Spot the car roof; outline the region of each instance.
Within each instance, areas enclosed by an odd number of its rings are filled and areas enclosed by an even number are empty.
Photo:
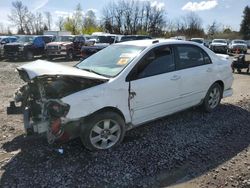
[[[144,39],[146,40],[141,40],[129,41],[118,43],[113,45],[130,45],[142,47],[148,47],[153,46],[159,44],[167,44],[165,45],[170,44],[168,45],[173,44],[193,44],[197,46],[198,46],[200,45],[196,45],[198,44],[193,42],[180,40],[170,39]]]
[[[191,40],[204,40],[204,38],[191,38]]]
[[[245,40],[239,39],[235,39],[231,41],[240,41],[247,42]]]
[[[212,39],[215,40],[222,40],[226,41],[226,39]]]

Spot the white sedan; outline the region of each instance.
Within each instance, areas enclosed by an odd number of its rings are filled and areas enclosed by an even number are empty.
[[[12,114],[23,111],[25,130],[29,133],[46,133],[49,143],[56,141],[66,141],[76,137],[80,137],[85,147],[91,150],[106,149],[113,147],[120,143],[123,139],[126,131],[144,123],[200,104],[206,112],[212,112],[218,105],[223,97],[231,96],[233,92],[231,88],[233,80],[231,64],[227,59],[218,56],[207,48],[192,42],[172,40],[143,40],[120,43],[112,45],[84,60],[74,67],[65,66],[40,60],[18,67],[19,75],[26,83],[16,94],[15,100],[8,109],[8,113]],[[20,107],[15,106],[18,102],[22,103]]]

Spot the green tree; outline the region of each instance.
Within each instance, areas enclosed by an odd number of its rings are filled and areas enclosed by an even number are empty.
[[[98,26],[97,24],[95,12],[91,10],[88,10],[85,15],[83,23],[83,26],[82,33],[87,34],[92,34],[94,32],[98,32],[103,30],[99,27]]]
[[[243,12],[243,19],[241,23],[240,29],[240,33],[242,34],[244,39],[247,40],[249,40],[250,38],[250,7],[248,6],[246,6]]]
[[[75,35],[76,34],[80,34],[82,29],[83,21],[83,16],[82,9],[80,3],[79,3],[76,8],[72,16],[71,17],[67,17],[65,22],[64,24],[64,28],[66,31],[70,31],[71,33]]]

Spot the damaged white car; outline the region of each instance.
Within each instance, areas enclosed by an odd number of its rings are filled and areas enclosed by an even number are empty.
[[[115,146],[123,140],[126,131],[144,123],[201,104],[206,111],[211,112],[219,105],[221,98],[231,96],[233,78],[231,68],[231,64],[227,59],[219,57],[207,48],[191,42],[171,40],[143,40],[126,42],[112,45],[84,60],[74,67],[70,67],[44,61],[36,61],[17,68],[20,76],[27,84],[20,88],[7,110],[9,115],[20,112],[24,113],[24,128],[29,133],[37,133],[46,135],[49,143],[57,141],[66,141],[73,138],[80,137],[84,146],[90,150],[107,149]]]

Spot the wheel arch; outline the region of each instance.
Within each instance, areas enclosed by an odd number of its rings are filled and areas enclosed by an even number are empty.
[[[95,114],[104,112],[109,111],[114,112],[121,116],[121,117],[124,121],[126,124],[126,119],[124,115],[121,110],[115,107],[109,106],[105,107],[104,107],[92,113],[86,117],[84,118],[89,118],[95,115]]]
[[[217,81],[212,84],[212,85],[216,83],[220,85],[222,89],[222,93],[224,90],[224,82],[221,80],[217,80]]]

